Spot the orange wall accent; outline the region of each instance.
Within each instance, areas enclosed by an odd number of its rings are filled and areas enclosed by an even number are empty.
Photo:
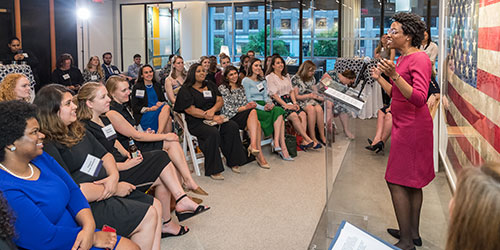
[[[15,27],[16,37],[20,39],[22,45],[22,41],[21,24],[21,17],[20,4],[20,0],[15,0],[14,3],[15,22]]]
[[[49,0],[50,23],[50,39],[51,63],[51,71],[53,71],[56,67],[56,52],[55,25],[54,6],[54,0]]]

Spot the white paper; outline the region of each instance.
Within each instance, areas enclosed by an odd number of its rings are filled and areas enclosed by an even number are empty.
[[[357,228],[350,223],[346,222],[339,235],[335,243],[332,248],[332,250],[391,250],[393,249],[365,232]]]
[[[98,172],[99,171],[102,164],[102,160],[101,159],[89,154],[88,154],[86,159],[83,164],[80,170],[82,172],[92,176],[97,176]]]
[[[204,98],[212,98],[212,94],[211,91],[203,91],[203,94]]]
[[[101,128],[105,136],[108,140],[116,138],[116,131],[115,131],[113,126],[111,125],[113,124],[110,124],[106,126],[102,128]]]

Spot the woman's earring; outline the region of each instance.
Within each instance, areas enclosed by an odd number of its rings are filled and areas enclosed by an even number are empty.
[[[16,147],[14,146],[10,148],[10,152],[11,150],[12,152],[16,150]]]

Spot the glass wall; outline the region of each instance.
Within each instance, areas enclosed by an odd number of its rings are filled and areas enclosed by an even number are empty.
[[[147,55],[148,60],[147,63],[152,65],[155,68],[160,68],[167,64],[169,55],[172,54],[173,43],[172,34],[173,23],[172,22],[172,16],[171,3],[167,4],[148,4],[147,7]]]

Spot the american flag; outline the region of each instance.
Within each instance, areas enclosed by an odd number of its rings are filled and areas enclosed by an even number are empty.
[[[455,173],[464,167],[479,166],[487,161],[500,161],[500,0],[449,0],[447,6],[448,25],[447,34],[447,58],[445,68],[446,81],[443,87],[444,98],[445,116],[447,127],[448,138],[446,150],[447,160],[453,167]]]

